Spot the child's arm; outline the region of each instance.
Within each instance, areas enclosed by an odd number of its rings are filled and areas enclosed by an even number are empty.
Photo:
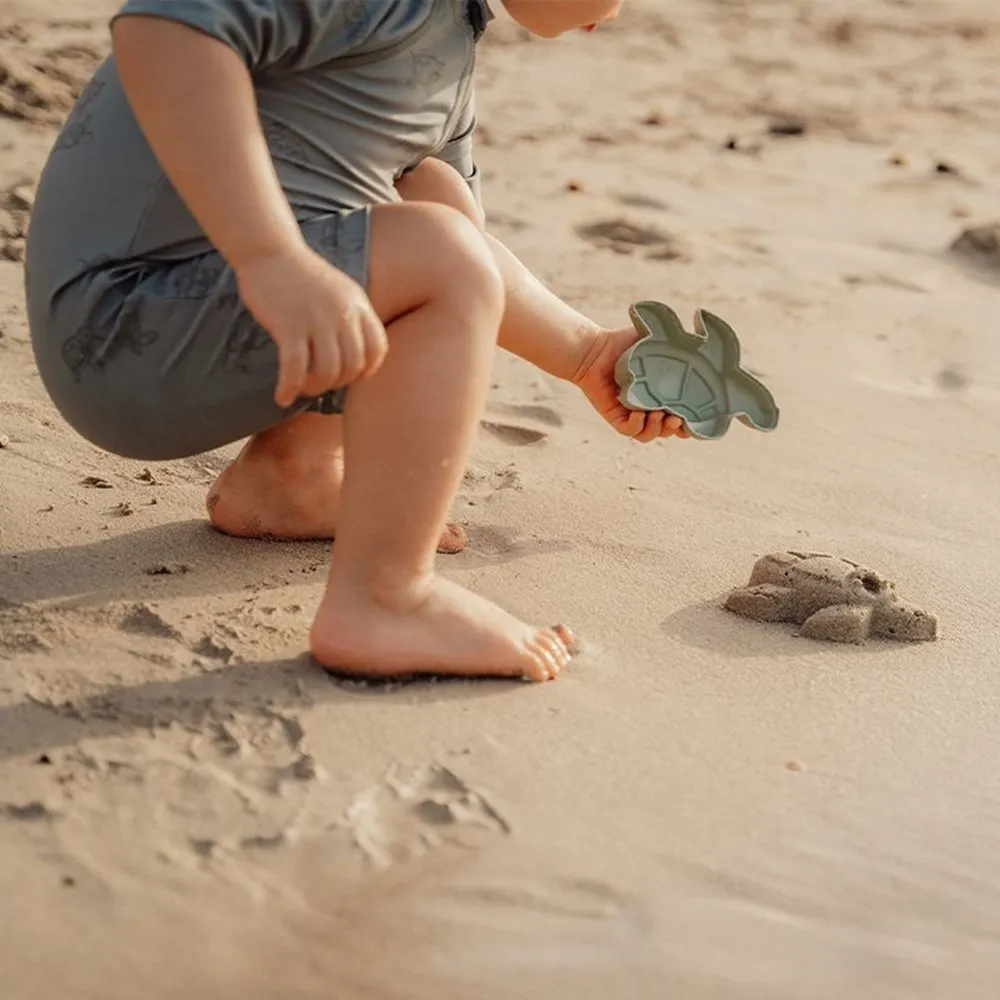
[[[256,256],[278,253],[304,245],[301,232],[277,178],[259,122],[251,76],[238,54],[207,35],[172,21],[136,16],[118,19],[113,26],[114,52],[118,69],[134,113],[164,170],[217,249],[235,268]]]
[[[504,278],[507,291],[507,305],[499,336],[499,345],[551,374],[577,384],[600,415],[620,433],[644,443],[675,435],[685,438],[689,436],[680,418],[661,412],[630,411],[621,404],[614,372],[618,357],[637,340],[638,334],[631,326],[617,330],[605,330],[565,303],[532,274],[497,238],[487,234],[487,238]]]
[[[571,380],[583,363],[600,328],[561,300],[548,289],[498,240],[487,233],[487,238],[504,278],[507,292],[507,307],[500,332],[499,345],[558,378]],[[434,159],[451,167],[453,172],[441,169],[433,162],[424,164],[424,168],[404,177],[397,186],[404,199],[443,202],[460,211],[485,231],[486,218],[482,203],[478,168],[474,154],[474,136],[477,124],[474,94],[470,94],[455,123],[453,135]],[[466,183],[464,188],[456,182],[459,177]]]
[[[499,333],[499,346],[550,374],[578,385],[594,407],[619,433],[643,442],[673,435],[688,437],[681,420],[661,412],[648,413],[627,410],[619,401],[614,369],[619,356],[639,338],[632,326],[616,330],[605,330],[556,296],[497,238],[484,234],[503,277],[506,290],[506,307]],[[471,149],[471,129],[465,126],[440,157],[444,163],[429,160],[396,183],[403,200],[436,202],[448,205],[484,227],[483,214],[473,181],[476,175]]]
[[[275,397],[278,406],[289,406],[301,395],[316,395],[371,373],[382,363],[386,349],[386,334],[363,290],[349,277],[333,268],[307,246],[277,177],[260,124],[251,77],[243,58],[225,43],[187,26],[161,18],[131,16],[118,19],[112,28],[116,64],[133,111],[163,169],[210,240],[234,267],[246,306],[279,345],[280,371]]]
[[[572,30],[605,21],[616,16],[623,0],[502,0],[508,12],[521,25],[540,37],[553,38]]]

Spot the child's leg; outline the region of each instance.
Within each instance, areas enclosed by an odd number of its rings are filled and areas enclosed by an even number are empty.
[[[239,537],[276,538],[287,540],[332,539],[336,536],[344,471],[343,418],[338,415],[303,412],[250,439],[237,457],[218,477],[210,489],[206,501],[210,521],[217,530]],[[466,534],[458,525],[447,524],[438,543],[438,552],[453,553],[461,551],[466,545]]]
[[[432,672],[526,676],[541,680],[554,675],[569,661],[567,632],[530,628],[484,600],[434,576],[434,550],[462,474],[488,388],[497,333],[504,308],[504,287],[486,244],[472,224],[451,210],[423,204],[379,207],[373,214],[370,265],[370,295],[389,332],[390,348],[385,364],[373,378],[351,386],[345,418],[346,470],[330,579],[311,633],[312,652],[323,665],[376,675]]]
[[[234,464],[224,471],[210,491],[208,500],[211,522],[221,531],[234,535],[297,538],[331,538],[336,534],[343,469],[340,418],[306,413],[252,439]],[[494,257],[507,279],[507,311],[502,324],[501,345],[564,379],[572,376],[587,353],[588,338],[597,327],[540,284],[504,247],[491,240]],[[399,181],[398,190],[404,201],[449,205],[482,229],[481,212],[466,183],[454,169],[440,161],[429,159]],[[465,535],[458,526],[448,524],[439,542],[439,552],[458,552],[465,546]]]
[[[208,492],[207,505],[211,523],[222,532],[240,537],[321,538],[331,539],[336,536],[344,471],[342,418],[334,415],[304,413],[250,439],[237,459],[221,474]],[[400,181],[398,188],[403,201],[437,203],[454,208],[479,225],[479,209],[467,185],[455,171],[440,161],[428,160]],[[465,532],[456,524],[447,524],[438,542],[438,552],[457,553],[466,546]]]

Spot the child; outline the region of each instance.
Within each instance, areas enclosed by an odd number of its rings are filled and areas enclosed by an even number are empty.
[[[642,442],[684,431],[677,418],[626,412],[617,401],[613,363],[637,337],[633,330],[604,331],[552,295],[498,242],[484,233],[472,147],[474,49],[491,15],[486,0],[128,0],[112,23],[114,53],[84,91],[55,145],[36,195],[26,266],[29,319],[39,372],[55,404],[78,432],[101,448],[128,457],[159,461],[204,452],[249,436],[245,449],[209,492],[212,524],[230,534],[287,537],[337,537],[328,583],[310,634],[311,653],[324,666],[378,677],[426,672],[553,679],[569,663],[572,638],[567,628],[535,629],[433,573],[434,555],[471,446],[498,343],[555,376],[574,381],[611,425]],[[503,0],[512,16],[533,33],[550,37],[615,16],[622,0]]]

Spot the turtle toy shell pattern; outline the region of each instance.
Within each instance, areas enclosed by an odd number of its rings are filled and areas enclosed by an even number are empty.
[[[664,410],[683,419],[692,436],[701,439],[721,438],[735,418],[755,430],[770,431],[778,425],[779,411],[770,390],[740,366],[741,350],[737,334],[724,320],[704,310],[697,310],[694,318],[695,334],[686,331],[676,313],[667,305],[654,301],[640,301],[630,306],[629,315],[641,339],[624,353],[617,363],[615,373],[622,405],[631,410]]]

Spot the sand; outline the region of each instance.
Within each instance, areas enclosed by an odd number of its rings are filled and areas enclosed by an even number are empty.
[[[634,298],[664,298],[687,320],[699,306],[721,314],[742,334],[745,363],[767,381],[783,407],[780,429],[766,436],[736,425],[722,441],[635,446],[610,432],[575,391],[501,356],[482,435],[455,511],[472,539],[468,552],[442,562],[446,574],[541,622],[566,618],[585,637],[585,652],[570,675],[551,685],[455,682],[376,687],[330,681],[302,655],[326,560],[325,546],[237,542],[211,533],[202,516],[204,489],[233,451],[151,467],[102,455],[71,433],[48,403],[32,367],[17,259],[0,262],[0,959],[4,999],[487,1000],[782,1000],[994,998],[1000,970],[999,594],[1000,344],[995,325],[1000,270],[995,253],[948,251],[964,230],[1000,218],[1000,12],[990,0],[632,1],[614,27],[551,44],[530,41],[501,19],[482,53],[481,158],[493,229],[559,291],[603,322],[620,323]],[[787,548],[834,552],[894,578],[907,599],[941,616],[939,642],[842,647],[795,638],[792,627],[743,621],[720,608],[763,553]],[[0,5],[0,192],[34,180],[71,93],[104,49],[110,1],[8,0]],[[11,217],[2,255],[18,257],[18,220]]]

